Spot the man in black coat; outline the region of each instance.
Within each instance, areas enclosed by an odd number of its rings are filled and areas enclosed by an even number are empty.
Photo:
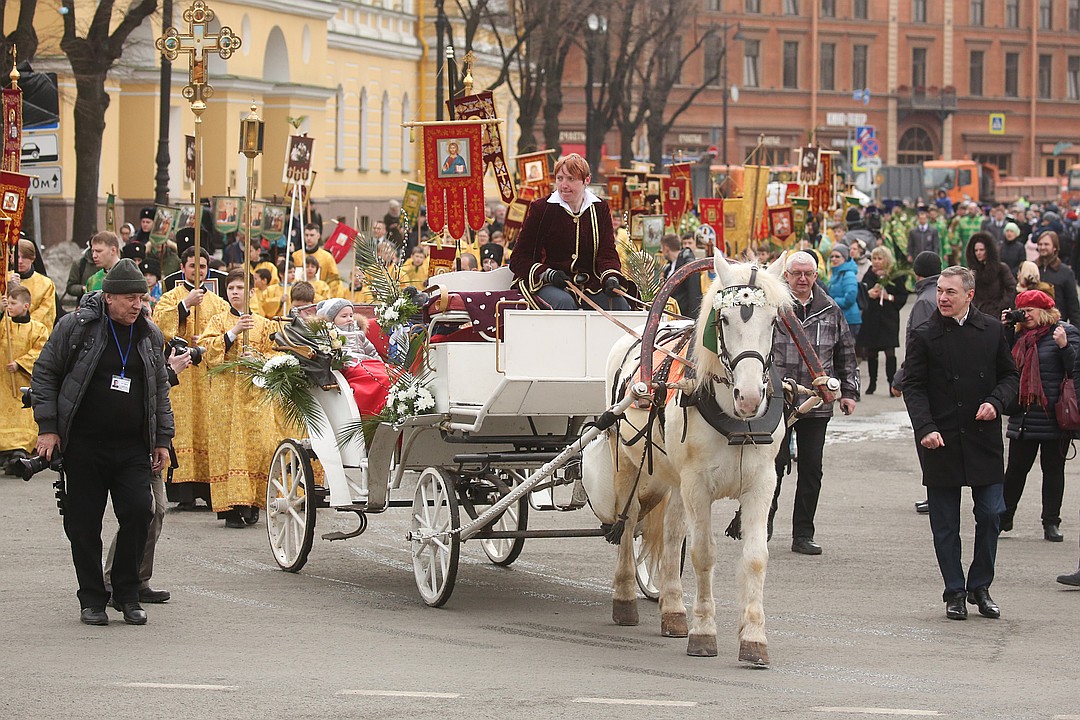
[[[663,269],[662,277],[665,281],[679,268],[696,259],[693,250],[688,248],[682,248],[680,238],[674,234],[668,234],[663,237],[661,243],[662,253],[667,262]],[[702,296],[700,278],[700,273],[695,273],[693,277],[687,279],[672,293],[672,297],[677,301],[682,315],[692,318],[696,318],[701,304]]]
[[[1004,455],[1000,415],[1016,396],[1020,380],[1000,319],[987,316],[973,306],[975,278],[969,269],[951,266],[940,273],[937,285],[937,311],[911,335],[907,347],[903,393],[917,442],[922,446],[923,483],[926,487],[935,549],[945,586],[946,617],[960,621],[968,616],[965,601],[977,606],[982,616],[999,618],[1001,612],[987,591],[993,580],[1000,518],[1003,511]],[[960,501],[962,486],[971,486],[976,525],[973,556],[966,580],[961,562]]]
[[[924,208],[918,208],[916,224],[910,229],[908,237],[907,254],[908,262],[912,263],[923,252],[941,253],[941,246],[939,235],[935,226],[930,224],[928,211]]]

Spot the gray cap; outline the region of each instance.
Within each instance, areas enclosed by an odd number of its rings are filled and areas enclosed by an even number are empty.
[[[106,274],[102,284],[102,291],[111,294],[130,294],[134,293],[143,294],[148,293],[148,285],[145,277],[133,260],[129,258],[123,258]]]

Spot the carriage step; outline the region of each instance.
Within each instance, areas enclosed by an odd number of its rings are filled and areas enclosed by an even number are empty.
[[[368,524],[365,513],[361,510],[347,509],[341,509],[344,511],[356,513],[358,518],[358,527],[354,530],[350,532],[345,532],[337,531],[321,534],[322,539],[329,541],[346,540],[361,535],[366,529]]]

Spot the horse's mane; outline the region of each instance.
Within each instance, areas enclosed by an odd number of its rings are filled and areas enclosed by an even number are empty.
[[[708,319],[718,293],[725,287],[717,277],[703,297],[695,330],[695,343],[693,356],[697,371],[693,380],[695,392],[715,377],[725,377],[727,373],[718,356],[703,345],[703,334],[708,326]],[[753,267],[758,269],[754,283],[764,291],[768,310],[777,313],[792,306],[792,298],[788,285],[757,264],[729,263],[728,268],[733,286],[748,284]]]

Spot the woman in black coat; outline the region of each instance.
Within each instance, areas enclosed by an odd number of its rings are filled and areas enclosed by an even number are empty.
[[[1080,344],[1080,333],[1072,326],[1060,322],[1060,314],[1050,296],[1037,289],[1021,293],[1017,298],[1017,308],[1024,311],[1026,319],[1015,326],[1016,335],[1013,341],[1013,356],[1021,375],[1019,397],[1010,409],[1007,433],[1009,444],[1004,493],[1006,510],[1001,517],[1001,531],[1012,530],[1014,515],[1036,456],[1041,455],[1042,477],[1042,519],[1045,540],[1053,542],[1063,541],[1059,528],[1064,484],[1065,454],[1071,435],[1058,427],[1055,411],[1062,381],[1072,371]]]
[[[967,266],[974,272],[976,284],[973,304],[981,311],[995,318],[999,318],[1003,310],[1012,306],[1016,289],[1016,280],[1007,265],[1000,261],[997,243],[989,233],[980,231],[973,234],[968,243],[966,251]]]
[[[894,276],[895,262],[891,251],[886,246],[878,246],[872,251],[870,257],[871,266],[860,281],[866,286],[870,301],[862,313],[863,322],[859,335],[859,343],[866,353],[869,380],[866,392],[871,395],[875,392],[878,373],[878,352],[884,352],[887,387],[891,387],[897,367],[895,349],[899,346],[900,308],[905,304],[908,294],[904,277]]]

